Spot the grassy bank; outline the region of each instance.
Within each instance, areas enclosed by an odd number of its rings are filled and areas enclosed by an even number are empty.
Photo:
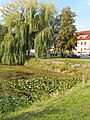
[[[90,99],[89,101],[90,97],[90,83],[88,83],[84,85],[80,84],[78,86],[74,87],[71,89],[67,91],[62,95],[61,94],[55,97],[55,95],[52,99],[40,102],[35,103],[30,107],[19,110],[15,111],[17,112],[12,112],[8,114],[7,114],[0,119],[5,120],[89,120],[90,118]]]
[[[81,119],[84,115],[85,120],[87,120],[88,116],[88,111],[89,111],[88,107],[90,107],[88,104],[89,104],[89,99],[90,83],[89,85],[90,79],[90,64],[88,60],[87,63],[82,62],[82,60],[76,61],[78,60],[64,59],[44,59],[36,60],[32,59],[32,60],[27,61],[24,66],[14,66],[0,65],[0,120],[22,120],[30,120],[30,118],[38,120],[41,119],[49,120],[49,119],[53,120],[60,119],[65,120],[74,119],[74,113],[76,110],[75,116],[78,120],[81,114]],[[86,102],[85,108],[84,106],[77,110],[78,105],[78,99],[80,104],[82,107],[83,103],[82,98],[84,98],[85,94],[86,92],[87,97],[85,97]],[[82,85],[80,87],[74,87],[80,84]],[[75,88],[75,97],[74,94],[74,88]],[[72,105],[75,103],[76,107]],[[85,111],[85,109],[87,105],[87,109]],[[72,107],[73,111],[70,111]],[[79,109],[83,109],[83,113],[81,110]],[[84,96],[79,96],[83,94]],[[68,119],[65,119],[65,115],[66,117]],[[69,107],[70,105],[70,109],[68,109]],[[65,103],[62,102],[65,101]],[[73,100],[76,99],[75,101]],[[59,102],[60,99],[60,104]]]

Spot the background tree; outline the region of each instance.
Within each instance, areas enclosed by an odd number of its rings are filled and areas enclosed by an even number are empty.
[[[60,15],[56,15],[55,20],[54,18],[52,25],[53,23],[53,28],[54,34],[51,44],[53,48],[54,46],[54,54],[58,55],[56,54],[58,54],[57,41],[57,37],[59,33],[60,27]]]
[[[76,40],[76,35],[74,34],[76,30],[76,26],[74,25],[75,21],[75,16],[76,16],[75,12],[72,12],[70,7],[66,7],[64,8],[63,8],[61,13],[60,16],[60,29],[57,36],[56,41],[56,49],[61,52],[61,57],[63,57],[63,53],[66,51],[67,51],[71,52],[74,48],[75,50]]]

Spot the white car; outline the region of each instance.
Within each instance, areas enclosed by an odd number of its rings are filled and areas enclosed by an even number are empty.
[[[90,51],[85,51],[81,52],[81,55],[86,55],[90,56]]]

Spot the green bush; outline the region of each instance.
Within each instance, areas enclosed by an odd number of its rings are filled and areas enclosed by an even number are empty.
[[[60,70],[63,71],[68,70],[68,66],[65,64],[63,64],[59,66]]]
[[[50,66],[51,68],[51,69],[55,70],[60,69],[61,72],[67,70],[68,70],[68,65],[64,64],[59,64],[61,65],[56,64],[58,65],[54,64]]]
[[[12,111],[14,112],[16,108],[22,107],[26,107],[27,104],[30,104],[30,102],[26,100],[28,99],[24,96],[21,97],[17,96],[12,96],[14,97],[1,98],[0,101],[0,109],[1,113],[4,113]]]

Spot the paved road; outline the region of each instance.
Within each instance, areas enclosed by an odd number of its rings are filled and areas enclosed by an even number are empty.
[[[86,59],[90,60],[90,56],[84,55],[83,55],[78,59]]]
[[[83,55],[79,58],[77,59],[83,59],[84,60],[85,59],[90,60],[90,56],[84,55]],[[51,56],[51,58],[59,58],[59,56]],[[31,54],[30,56],[35,57],[35,54]]]

